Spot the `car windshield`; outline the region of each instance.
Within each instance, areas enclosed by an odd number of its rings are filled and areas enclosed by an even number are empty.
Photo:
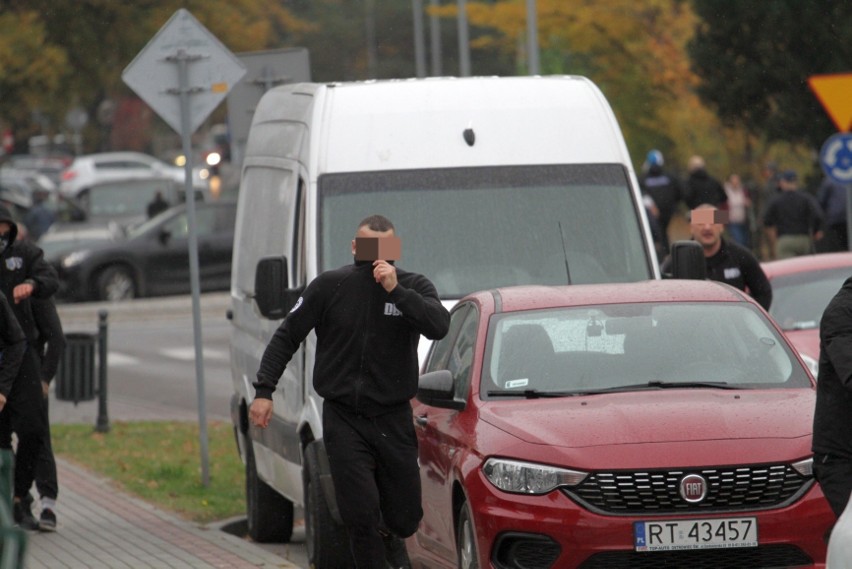
[[[667,303],[623,304],[529,311],[495,316],[491,318],[480,392],[484,398],[537,394],[567,394],[622,390],[700,387],[724,388],[807,387],[810,381],[802,367],[766,317],[747,303]]]
[[[402,241],[402,258],[399,265],[430,277],[443,299],[459,298],[473,291],[491,287],[530,284],[560,285],[568,283],[629,282],[652,278],[634,201],[624,169],[617,165],[576,165],[378,172],[325,175],[319,178],[321,271],[352,263],[349,245],[359,221],[378,212],[392,220]],[[601,225],[602,211],[612,222]]]
[[[772,280],[773,297],[770,313],[783,330],[818,329],[823,312],[830,301],[839,290],[852,271],[849,267],[808,272],[778,277]]]

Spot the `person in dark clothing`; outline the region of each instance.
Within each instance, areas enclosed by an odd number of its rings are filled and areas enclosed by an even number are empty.
[[[65,348],[66,342],[60,319],[55,304],[52,299],[31,299],[32,310],[38,333],[38,338],[35,349],[40,361],[40,370],[45,409],[48,420],[48,424],[36,467],[35,476],[35,484],[40,498],[42,509],[39,519],[39,529],[43,531],[54,531],[56,527],[56,500],[58,496],[58,480],[49,427],[48,393],[50,384],[56,374],[58,366]],[[28,492],[24,498],[31,509],[32,495]]]
[[[682,192],[678,179],[663,170],[664,158],[660,150],[651,150],[648,154],[645,162],[646,172],[640,180],[640,184],[642,191],[653,199],[658,211],[657,220],[659,225],[662,251],[664,255],[668,253],[669,248],[668,231],[671,220],[677,209],[678,204],[682,199]]]
[[[692,210],[703,204],[709,204],[716,207],[720,207],[727,203],[727,195],[722,185],[718,180],[707,173],[705,163],[702,157],[694,156],[689,159],[688,166],[689,175],[685,183],[684,198],[688,207]]]
[[[38,529],[38,523],[23,499],[29,492],[35,477],[35,469],[48,426],[41,381],[39,358],[33,346],[38,338],[30,297],[46,299],[52,296],[58,288],[58,279],[55,271],[44,259],[42,250],[28,240],[16,240],[18,228],[8,209],[0,205],[0,292],[13,300],[12,308],[16,318],[27,340],[27,347],[17,376],[12,387],[7,405],[11,413],[0,413],[0,448],[11,448],[11,435],[13,431],[17,434],[18,440],[15,465],[13,515],[16,522],[25,529]]]
[[[722,237],[724,225],[720,223],[699,222],[693,209],[693,217],[690,227],[693,239],[701,244],[704,254],[708,279],[728,284],[746,292],[768,311],[772,300],[772,288],[768,279],[755,256],[747,249]],[[664,273],[671,273],[671,259],[667,258],[660,269]],[[710,204],[704,204],[696,210],[711,210],[715,213],[719,211]]]
[[[153,200],[147,205],[147,216],[149,220],[169,208],[170,205],[168,201],[164,199],[161,191],[157,191]]]
[[[807,193],[798,191],[798,178],[795,171],[790,170],[783,172],[780,183],[781,191],[772,198],[763,214],[763,225],[767,236],[771,259],[781,259],[814,253],[814,241],[820,240],[823,235],[822,228],[824,216],[822,210],[814,197]]]
[[[373,260],[365,260],[358,240],[378,239],[379,249],[396,239],[393,223],[377,214],[360,222],[352,246],[355,263],[323,273],[310,283],[266,347],[255,382],[256,397],[250,408],[251,423],[265,429],[272,415],[271,395],[289,360],[312,329],[316,331],[317,343],[312,385],[323,398],[323,435],[340,512],[349,533],[351,549],[357,569],[386,569],[388,561],[394,568],[411,566],[401,538],[416,532],[422,513],[416,434],[413,428],[410,400],[416,393],[418,381],[418,343],[421,335],[433,340],[445,337],[449,326],[449,313],[442,305],[433,284],[423,276],[396,268],[391,256],[372,256]]]
[[[819,252],[848,251],[847,200],[849,185],[843,185],[826,178],[821,184],[817,194],[817,201],[825,215],[825,226],[823,239],[816,243]]]
[[[820,355],[812,442],[814,474],[826,498],[835,514],[839,517],[848,503],[852,489],[852,277],[849,277],[824,310],[820,324]]]

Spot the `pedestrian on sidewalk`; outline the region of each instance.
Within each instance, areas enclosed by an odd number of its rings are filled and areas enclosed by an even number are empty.
[[[55,531],[57,523],[56,514],[56,502],[59,490],[57,472],[50,434],[48,398],[50,384],[55,376],[66,345],[66,341],[60,319],[54,301],[50,299],[31,299],[33,315],[38,332],[36,351],[39,357],[43,399],[48,423],[35,471],[35,485],[39,495],[42,509],[39,518],[39,530],[44,531]],[[33,498],[30,492],[24,498],[31,509]]]
[[[448,333],[449,313],[442,305],[434,286],[426,277],[397,268],[393,262],[401,255],[401,244],[389,219],[375,214],[360,222],[351,245],[355,263],[323,273],[311,282],[273,336],[263,355],[255,384],[256,395],[250,409],[251,424],[266,429],[272,415],[272,394],[288,362],[312,329],[316,331],[317,342],[313,381],[315,390],[323,397],[323,436],[340,513],[349,536],[356,569],[410,568],[403,538],[414,534],[422,517],[421,490],[416,439],[410,401],[416,393],[418,381],[418,344],[421,334],[436,341]]]
[[[58,288],[58,278],[54,269],[44,260],[42,250],[29,240],[16,240],[18,227],[8,209],[0,205],[0,292],[12,300],[11,307],[27,341],[27,347],[20,367],[8,397],[6,412],[0,413],[0,448],[12,449],[12,431],[16,433],[18,439],[14,472],[13,515],[15,522],[24,529],[35,530],[39,525],[23,498],[29,493],[35,477],[35,469],[48,426],[41,381],[39,357],[34,347],[39,337],[32,310],[31,297],[46,299],[51,297]]]

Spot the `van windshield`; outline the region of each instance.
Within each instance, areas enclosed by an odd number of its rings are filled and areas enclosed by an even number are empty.
[[[352,262],[350,247],[358,222],[372,214],[382,214],[392,221],[403,244],[399,267],[426,275],[435,285],[442,299],[455,299],[473,291],[495,287],[532,284],[551,285],[637,281],[652,278],[652,270],[626,171],[618,164],[500,167],[328,174],[319,177],[319,245],[321,270],[329,270]]]

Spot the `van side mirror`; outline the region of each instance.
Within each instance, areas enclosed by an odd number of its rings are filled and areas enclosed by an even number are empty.
[[[705,260],[703,250],[700,244],[694,241],[688,240],[680,240],[673,243],[671,247],[671,260],[672,278],[683,279],[706,280],[707,276]]]
[[[254,285],[255,291],[254,298],[260,312],[266,319],[282,319],[295,304],[304,289],[302,287],[294,289],[287,288],[288,282],[288,272],[287,259],[283,256],[263,258],[259,261],[256,268]]]
[[[439,370],[420,375],[418,383],[418,389],[416,397],[421,403],[435,407],[461,410],[465,408],[467,402],[456,399],[454,395],[455,388],[451,372],[447,370]]]

